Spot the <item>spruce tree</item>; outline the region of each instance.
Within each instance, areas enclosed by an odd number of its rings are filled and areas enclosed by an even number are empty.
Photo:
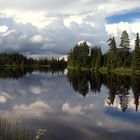
[[[130,43],[130,41],[128,33],[125,31],[123,31],[121,35],[121,39],[120,37],[121,41],[120,45],[121,49],[121,56],[123,63],[124,61],[123,65],[124,67],[127,66],[127,63],[129,55]]]
[[[97,69],[101,67],[102,65],[102,55],[101,48],[97,48],[97,52],[96,65],[95,66]]]
[[[97,47],[93,47],[91,50],[91,60],[90,58],[91,62],[91,67],[93,70],[96,66],[97,52]]]
[[[134,62],[133,63],[134,67],[133,67],[135,71],[140,71],[140,40],[139,35],[137,32],[135,43],[134,57]]]
[[[112,68],[114,68],[116,65],[117,61],[117,57],[116,54],[117,56],[116,52],[117,53],[116,49],[117,51],[116,46],[116,42],[114,37],[110,38],[109,38],[107,42],[108,42],[108,46],[110,47],[108,55],[108,61],[107,59],[108,64],[107,65],[109,69]]]
[[[69,54],[68,59],[69,57],[68,62],[68,67],[75,67],[79,68],[83,67],[85,68],[89,67],[89,47],[87,43],[86,42],[82,42],[82,43],[76,45],[73,49]]]

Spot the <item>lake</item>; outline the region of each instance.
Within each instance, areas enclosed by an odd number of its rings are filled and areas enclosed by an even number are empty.
[[[123,139],[132,140],[140,140],[140,111],[139,107],[140,87],[140,76],[128,76],[109,74],[94,73],[78,71],[69,71],[65,70],[63,71],[39,69],[4,69],[0,71],[0,139],[3,140],[74,140],[125,140]]]

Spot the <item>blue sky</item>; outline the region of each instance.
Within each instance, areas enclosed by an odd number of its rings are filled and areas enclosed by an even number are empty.
[[[69,52],[71,48],[80,41],[84,40],[90,42],[91,45],[101,46],[103,51],[106,51],[108,48],[106,40],[113,34],[118,42],[120,35],[123,30],[127,30],[130,36],[131,44],[132,48],[135,37],[136,32],[140,32],[140,19],[139,15],[140,4],[140,0],[79,0],[75,1],[75,0],[70,1],[62,0],[38,0],[34,1],[30,0],[11,0],[13,1],[5,0],[6,1],[0,0],[0,52],[4,52],[17,51],[31,57],[57,56],[65,55]]]
[[[118,23],[123,21],[124,22],[132,22],[138,19],[139,21],[140,17],[140,9],[136,9],[136,10],[129,11],[122,13],[117,14],[107,17],[106,19],[109,24],[114,23]]]

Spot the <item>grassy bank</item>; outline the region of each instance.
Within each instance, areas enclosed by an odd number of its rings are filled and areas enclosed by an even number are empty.
[[[74,67],[68,67],[68,69],[73,70],[89,71],[93,72],[108,73],[112,73],[122,75],[129,75],[136,74],[140,74],[139,72],[135,73],[134,72],[132,68],[123,68],[125,67],[110,69],[110,71],[107,67],[95,68],[86,68],[80,67],[82,68]]]

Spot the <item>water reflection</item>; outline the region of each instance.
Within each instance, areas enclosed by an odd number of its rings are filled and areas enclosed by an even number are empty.
[[[20,123],[13,117],[12,116],[14,115],[2,115],[1,113],[0,118],[0,140],[33,140],[33,138],[32,133],[29,133],[26,129],[21,127]]]
[[[42,67],[38,68],[38,67],[31,68],[33,67],[16,68],[12,67],[14,68],[0,68],[0,78],[3,79],[10,78],[19,80],[17,79],[21,78],[27,74],[32,74],[34,72],[39,72],[43,73],[41,72],[46,73],[51,72],[52,74],[57,73],[57,74],[61,73],[65,73],[64,72],[65,69],[53,69]]]
[[[135,110],[137,111],[139,106],[140,88],[140,76],[133,75],[133,76],[118,75],[112,74],[111,73],[107,74],[94,73],[83,71],[72,71],[72,70],[68,72],[68,80],[75,91],[78,92],[85,97],[89,92],[90,91],[94,93],[95,94],[96,92],[100,93],[102,85],[106,86],[109,91],[108,92],[108,96],[106,100],[106,102],[109,106],[114,105],[115,98],[119,97],[119,102],[121,110],[124,112],[128,108],[130,92],[131,88],[132,88],[134,98]]]
[[[93,91],[94,93],[98,92],[98,93],[100,92],[102,81],[101,83],[102,79],[102,75],[98,73],[92,73],[85,71],[68,71],[67,78],[68,76],[68,82],[69,80],[70,84],[76,92],[78,92],[85,97],[88,94],[89,90]]]
[[[140,77],[136,76],[122,76],[101,74],[97,73],[93,73],[78,71],[68,71],[67,76],[65,71],[53,72],[49,70],[36,70],[35,71],[23,70],[27,73],[17,80],[13,80],[16,76],[3,76],[0,80],[0,112],[4,115],[13,113],[16,119],[16,120],[20,120],[20,128],[33,136],[38,135],[37,130],[43,130],[41,134],[45,131],[47,132],[40,136],[40,140],[46,140],[50,139],[57,140],[91,140],[95,139],[102,140],[102,139],[107,140],[122,140],[127,138],[129,140],[139,140],[140,136],[139,132],[140,128],[140,116],[139,105],[140,87],[139,89],[140,81]],[[17,70],[13,70],[15,74]]]
[[[134,103],[136,107],[136,111],[138,111],[139,104],[140,92],[140,76],[135,76],[135,74],[132,78],[132,89],[134,96],[134,100],[135,98]]]

